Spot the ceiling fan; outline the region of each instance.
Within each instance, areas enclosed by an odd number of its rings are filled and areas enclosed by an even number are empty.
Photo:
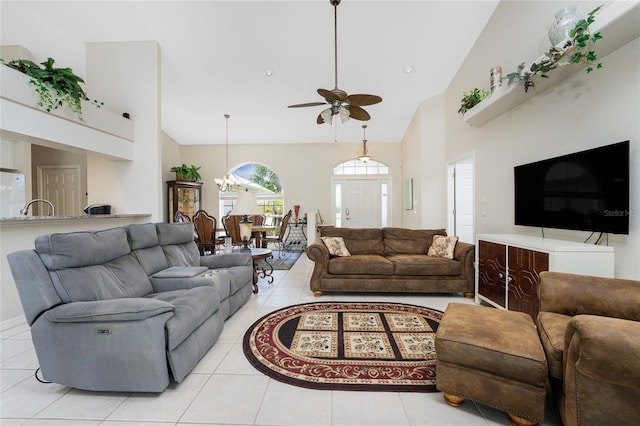
[[[372,117],[361,107],[376,104],[382,101],[382,98],[376,95],[364,94],[357,94],[349,95],[344,91],[338,88],[337,79],[337,7],[342,0],[329,0],[334,9],[334,42],[335,52],[334,59],[335,85],[334,89],[330,90],[320,88],[316,92],[325,99],[325,102],[314,102],[291,105],[287,107],[292,108],[326,105],[330,106],[319,114],[316,121],[318,125],[325,123],[332,124],[333,116],[339,115],[343,123],[351,118],[362,121],[367,121]]]

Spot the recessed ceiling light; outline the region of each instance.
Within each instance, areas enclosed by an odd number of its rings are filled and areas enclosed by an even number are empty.
[[[273,74],[273,70],[270,68],[265,68],[264,71],[265,75],[270,76],[274,75]]]
[[[404,73],[407,74],[411,74],[413,71],[413,67],[409,66],[406,66],[403,70]]]

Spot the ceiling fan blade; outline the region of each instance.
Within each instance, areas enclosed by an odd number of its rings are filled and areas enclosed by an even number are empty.
[[[308,103],[298,104],[293,105],[289,105],[288,108],[310,107],[313,106],[326,105],[326,103],[324,102],[312,102]]]
[[[350,113],[350,118],[351,118],[362,121],[367,121],[371,118],[369,114],[363,109],[358,106],[352,105],[351,104],[348,108]]]
[[[355,94],[347,96],[346,100],[350,102],[351,105],[356,106],[364,106],[376,104],[381,102],[382,98],[376,95],[364,94]]]
[[[327,103],[332,103],[333,101],[340,100],[344,100],[344,98],[341,99],[339,95],[333,91],[328,90],[324,89],[319,89],[318,88],[317,93],[325,99]]]

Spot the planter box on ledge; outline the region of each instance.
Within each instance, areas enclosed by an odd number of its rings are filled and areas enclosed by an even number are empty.
[[[82,120],[66,107],[61,107],[48,113],[45,109],[37,105],[40,98],[30,83],[30,76],[0,64],[0,106],[2,113],[1,129],[4,134],[27,141],[51,142],[53,146],[67,146],[91,153],[95,153],[121,160],[133,160],[134,122],[103,107],[99,108],[89,102],[82,102]]]

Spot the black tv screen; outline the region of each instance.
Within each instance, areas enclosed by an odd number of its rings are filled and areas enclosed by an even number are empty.
[[[619,143],[514,167],[515,191],[515,224],[519,225],[623,234],[629,234],[629,140]]]

